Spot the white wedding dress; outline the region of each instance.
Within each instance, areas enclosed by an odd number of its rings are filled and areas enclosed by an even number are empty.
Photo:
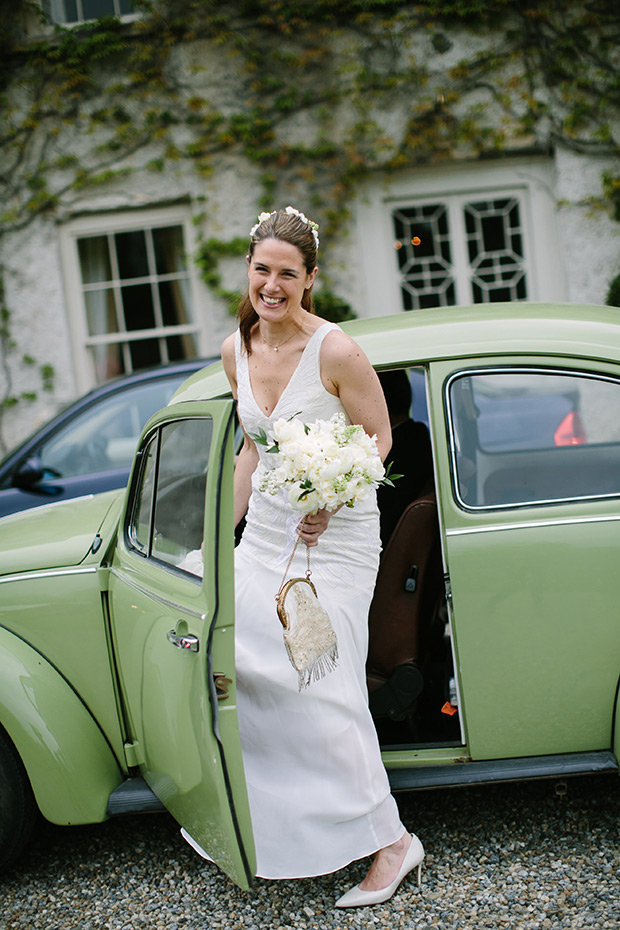
[[[274,601],[296,538],[295,529],[303,515],[290,507],[284,494],[272,496],[256,489],[261,471],[274,465],[265,447],[259,446],[260,463],[253,477],[253,488],[243,538],[235,553],[236,601],[236,659],[239,726],[257,856],[257,874],[264,878],[293,878],[327,874],[396,841],[404,831],[381,759],[374,725],[369,711],[365,675],[369,607],[379,560],[379,518],[374,494],[353,508],[345,507],[335,514],[310,556],[313,583],[338,635],[339,664],[336,670],[299,693],[297,673],[289,662]],[[276,419],[299,416],[306,422],[328,418],[343,408],[339,398],[327,392],[320,379],[320,350],[324,337],[337,326],[326,322],[311,336],[295,372],[270,417],[263,414],[252,396],[247,356],[236,333],[236,354],[239,414],[247,434],[269,429]],[[306,546],[300,545],[287,578],[305,574]]]

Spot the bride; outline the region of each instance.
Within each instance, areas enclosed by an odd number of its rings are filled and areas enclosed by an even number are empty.
[[[299,417],[306,423],[340,412],[375,438],[383,460],[391,445],[389,417],[378,378],[360,347],[338,327],[312,314],[312,289],[317,273],[318,226],[291,207],[262,215],[251,231],[248,257],[249,291],[239,307],[239,328],[222,346],[222,361],[236,399],[245,438],[235,469],[235,525],[247,517],[242,539],[235,553],[236,601],[236,659],[239,726],[260,878],[278,879],[312,876],[334,872],[356,859],[375,854],[366,878],[336,901],[338,907],[363,906],[388,900],[408,873],[417,868],[419,881],[424,850],[419,840],[404,828],[390,790],[369,708],[365,678],[368,610],[373,591],[380,552],[378,511],[375,492],[355,506],[311,514],[302,521],[284,494],[274,497],[258,491],[261,476],[270,466],[269,455],[249,437],[262,429],[268,432],[276,419]],[[288,661],[274,599],[297,537],[312,551],[312,577],[338,637],[339,667],[300,693],[296,673]],[[299,546],[290,571],[295,575],[305,572],[306,548]]]

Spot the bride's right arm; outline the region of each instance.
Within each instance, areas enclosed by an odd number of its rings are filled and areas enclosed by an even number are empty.
[[[259,458],[255,443],[244,433],[244,444],[236,459],[234,478],[234,526],[236,527],[246,514],[252,489],[251,483],[252,475],[258,464]],[[237,387],[234,337],[234,333],[224,341],[221,352],[224,369],[230,384],[233,397],[237,400]]]
[[[252,488],[251,479],[259,460],[255,443],[245,435],[244,444],[236,460],[234,478],[234,525],[237,526],[247,511]]]

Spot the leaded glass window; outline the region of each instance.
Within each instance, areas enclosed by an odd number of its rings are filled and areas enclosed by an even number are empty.
[[[403,309],[408,310],[456,304],[448,211],[445,204],[428,205],[407,207],[394,211],[393,217],[397,244],[397,255],[401,279]],[[416,238],[420,240],[419,244],[413,245]]]
[[[472,271],[472,298],[474,303],[501,301],[523,300],[527,298],[524,264],[523,236],[518,199],[512,198],[478,201],[464,205],[464,213],[469,259]]]
[[[523,223],[523,203],[520,195],[515,195],[478,198],[460,196],[441,198],[429,203],[417,203],[398,207],[392,211],[395,246],[403,309],[408,310],[455,305],[459,303],[528,300],[527,269]]]

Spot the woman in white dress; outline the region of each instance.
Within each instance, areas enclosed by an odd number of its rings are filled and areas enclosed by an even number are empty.
[[[334,872],[354,860],[376,854],[367,876],[336,903],[340,907],[368,905],[388,900],[409,871],[420,868],[424,853],[419,839],[404,829],[390,790],[368,704],[365,676],[368,610],[373,591],[380,552],[378,512],[375,493],[353,507],[319,511],[305,518],[291,508],[285,495],[272,496],[258,490],[260,475],[271,466],[269,454],[249,437],[263,428],[267,433],[276,419],[299,416],[305,424],[343,411],[348,422],[361,424],[369,435],[376,435],[378,451],[384,460],[391,443],[389,418],[379,381],[363,351],[340,328],[312,314],[312,288],[317,272],[317,227],[292,208],[262,215],[251,233],[248,257],[249,292],[239,308],[239,330],[223,343],[222,356],[246,438],[235,469],[235,526],[246,516],[246,526],[235,556],[236,596],[236,658],[239,725],[260,878],[301,878]],[[310,548],[313,582],[338,636],[339,664],[335,671],[301,691],[284,646],[274,600],[297,536]],[[307,549],[299,545],[289,576],[304,574]]]

